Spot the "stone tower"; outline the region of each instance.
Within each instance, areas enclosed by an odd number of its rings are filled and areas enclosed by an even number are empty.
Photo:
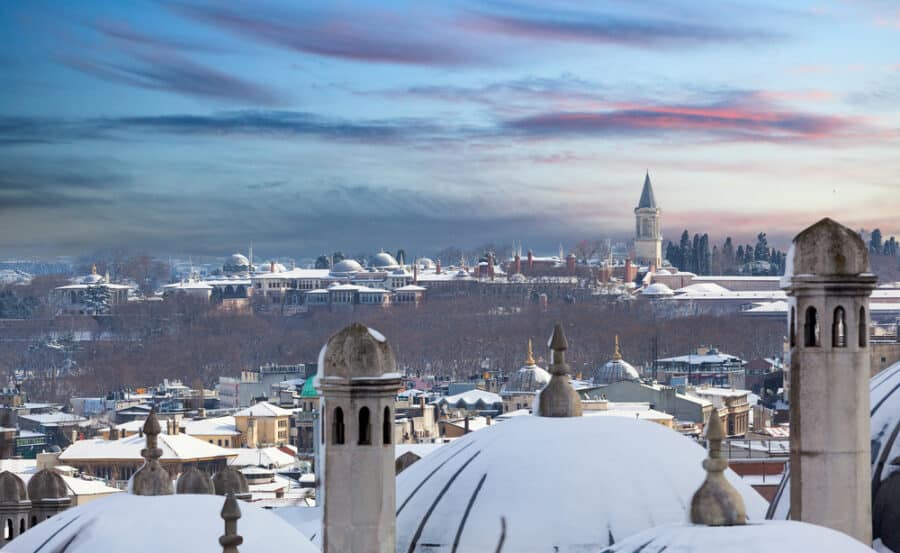
[[[0,547],[25,532],[28,527],[28,518],[31,508],[31,502],[28,498],[25,484],[16,474],[4,470],[0,475],[0,521],[3,531]]]
[[[323,520],[323,553],[395,553],[396,531],[395,469],[393,436],[394,420],[394,398],[401,384],[393,352],[381,334],[355,322],[331,337],[320,355],[318,376],[315,382],[321,397],[322,444],[320,454],[325,462],[319,464],[322,482]]]
[[[658,268],[661,266],[662,254],[662,237],[660,225],[660,211],[655,199],[648,172],[645,177],[641,196],[638,205],[635,209],[636,227],[634,244],[635,256],[638,263],[652,265]]]
[[[32,503],[30,526],[33,526],[71,507],[71,499],[69,495],[67,486],[61,475],[52,469],[42,469],[31,477],[27,485],[28,496]]]
[[[789,297],[791,441],[791,515],[793,519],[829,527],[848,534],[867,544],[871,543],[871,512],[869,374],[870,362],[868,340],[869,297],[877,279],[870,272],[866,245],[854,231],[826,218],[796,235],[788,255],[787,268],[782,283]]]

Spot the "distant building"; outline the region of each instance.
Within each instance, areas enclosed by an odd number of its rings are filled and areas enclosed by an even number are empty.
[[[659,379],[667,384],[675,385],[710,386],[715,387],[745,389],[745,361],[735,356],[719,352],[716,348],[698,348],[695,352],[685,355],[655,360],[655,366]]]
[[[54,288],[50,294],[50,302],[57,314],[86,314],[91,315],[107,313],[117,305],[127,302],[130,291],[135,288],[130,285],[111,283],[108,273],[105,277],[98,274],[95,265],[89,275],[76,279],[74,283]]]
[[[636,225],[634,245],[636,262],[658,268],[662,267],[662,238],[660,220],[661,211],[657,205],[650,180],[649,174],[647,172],[638,206],[634,209]]]

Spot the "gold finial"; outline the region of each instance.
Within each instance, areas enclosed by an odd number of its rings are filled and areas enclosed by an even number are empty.
[[[93,275],[97,275],[98,273],[96,264],[92,264],[91,273]]]
[[[725,477],[724,472],[728,466],[728,461],[724,456],[721,445],[725,436],[717,408],[713,408],[706,426],[706,436],[709,446],[709,457],[703,461],[703,466],[707,473],[706,479],[693,496],[691,504],[691,523],[712,526],[730,526],[746,524],[746,512],[743,498]]]
[[[619,336],[615,334],[615,349],[613,357],[614,360],[622,360],[622,356],[620,351],[619,342]]]
[[[535,360],[533,356],[533,347],[531,338],[528,341],[527,356],[525,361],[525,365],[530,366],[535,365]]]

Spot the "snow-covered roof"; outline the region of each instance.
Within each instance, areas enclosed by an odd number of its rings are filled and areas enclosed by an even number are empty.
[[[610,416],[644,420],[672,420],[675,416],[650,408],[630,408],[626,406],[619,407],[616,403],[615,406],[604,410],[588,410],[584,412],[583,416]]]
[[[872,553],[872,549],[847,535],[828,528],[795,521],[764,521],[740,526],[707,526],[684,524],[668,524],[656,527],[629,537],[610,546],[600,553],[758,553],[764,551],[785,551],[828,553]]]
[[[676,292],[692,295],[696,294],[717,295],[726,294],[730,292],[728,289],[715,283],[708,282],[706,283],[696,283],[677,289]]]
[[[426,288],[421,286],[411,284],[409,285],[402,286],[394,289],[395,292],[422,292],[426,291]]]
[[[156,553],[160,551],[208,553],[222,552],[218,539],[223,533],[224,523],[220,515],[224,501],[223,496],[191,494],[159,496],[139,496],[121,493],[93,501],[57,514],[25,532],[6,548],[11,552],[62,551],[69,553],[120,552],[139,553]],[[290,544],[291,551],[298,553],[319,553],[306,537],[280,517],[250,503],[240,502],[241,517],[237,523],[237,533],[243,537],[240,553],[267,553],[284,550],[285,544]]]
[[[273,417],[290,416],[292,411],[279,407],[268,402],[260,402],[242,410],[241,410],[234,414],[235,417]]]
[[[455,440],[397,475],[397,551],[449,550],[457,542],[457,552],[495,551],[505,526],[504,550],[519,553],[593,551],[658,524],[681,522],[687,519],[693,494],[707,476],[702,466],[707,451],[690,439],[659,424],[617,416],[557,418],[518,416]],[[766,501],[730,469],[725,475],[744,498],[750,521],[761,521],[765,515]]]
[[[704,387],[702,388],[695,388],[691,390],[691,393],[700,396],[709,396],[732,397],[732,398],[746,396],[750,394],[750,390],[733,389],[709,387]]]
[[[68,463],[81,460],[114,459],[135,461],[142,459],[141,450],[146,447],[146,437],[138,435],[133,435],[128,437],[116,440],[105,440],[97,438],[76,441],[60,454],[59,460]],[[158,437],[158,446],[163,451],[161,461],[173,460],[186,461],[200,459],[211,459],[229,457],[236,455],[231,451],[217,446],[200,439],[183,434],[171,435],[161,433]]]
[[[741,359],[733,355],[718,353],[709,353],[705,354],[701,354],[685,355],[667,358],[658,359],[657,362],[670,363],[686,363],[691,365],[714,364],[718,364],[736,361],[741,361]]]
[[[229,465],[237,467],[257,467],[255,466],[281,468],[290,466],[294,464],[296,460],[294,456],[288,454],[276,447],[266,447],[262,448],[237,448],[227,450],[236,456],[229,461]]]
[[[658,282],[650,285],[643,289],[640,293],[645,296],[671,296],[675,294],[670,287],[662,283]]]
[[[46,413],[40,414],[19,415],[19,418],[35,422],[43,426],[48,427],[64,425],[72,425],[76,424],[87,423],[87,419],[76,415],[65,413]]]
[[[238,435],[241,433],[236,429],[235,418],[232,416],[219,417],[199,420],[188,420],[183,422],[186,434],[194,436],[225,435]]]
[[[470,390],[450,396],[446,396],[440,399],[438,403],[446,403],[452,405],[457,405],[461,402],[468,406],[473,406],[479,403],[489,406],[496,403],[502,403],[502,398],[497,394],[477,389]]]

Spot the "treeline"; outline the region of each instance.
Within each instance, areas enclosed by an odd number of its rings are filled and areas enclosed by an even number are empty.
[[[771,275],[776,276],[784,273],[786,254],[768,245],[766,233],[758,233],[756,245],[748,244],[735,246],[731,237],[727,237],[721,247],[714,244],[711,248],[708,234],[690,236],[688,230],[684,230],[678,244],[669,241],[666,248],[665,257],[679,270],[692,272],[699,275],[745,275],[762,276]]]
[[[879,255],[883,255],[893,257],[897,257],[900,249],[896,237],[892,236],[886,240],[883,239],[882,231],[877,228],[870,233],[868,245],[870,252]]]

